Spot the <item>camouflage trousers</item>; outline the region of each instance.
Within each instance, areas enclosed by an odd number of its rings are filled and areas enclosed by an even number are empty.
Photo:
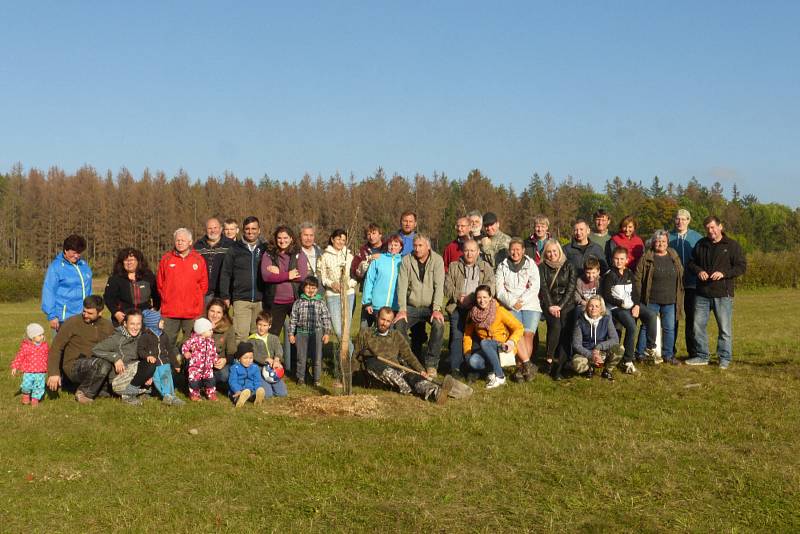
[[[620,345],[616,345],[607,351],[601,351],[601,357],[603,361],[603,365],[604,369],[612,370],[621,360],[625,351]],[[581,374],[588,371],[591,364],[588,357],[575,353],[571,362],[572,369],[577,373]]]
[[[433,382],[418,375],[396,369],[374,358],[369,358],[364,361],[364,366],[368,374],[376,380],[396,390],[405,395],[415,394],[426,400],[435,400],[440,387]]]

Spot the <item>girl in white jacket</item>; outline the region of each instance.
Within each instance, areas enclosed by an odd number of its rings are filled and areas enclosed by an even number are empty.
[[[331,317],[333,329],[339,339],[342,340],[342,314],[340,292],[343,272],[345,274],[347,300],[346,312],[351,319],[353,313],[357,281],[350,277],[353,254],[346,248],[347,240],[347,232],[343,229],[336,229],[331,234],[328,245],[317,263],[318,276],[325,289],[325,298]],[[334,357],[334,364],[335,370],[338,366],[338,358]],[[352,356],[353,343],[349,342],[349,351]]]
[[[510,241],[508,252],[508,257],[499,264],[495,273],[497,298],[524,326],[524,335],[517,352],[524,361],[534,357],[534,341],[542,311],[538,297],[540,287],[539,272],[538,267],[533,259],[524,254],[524,244],[522,240],[515,238]]]

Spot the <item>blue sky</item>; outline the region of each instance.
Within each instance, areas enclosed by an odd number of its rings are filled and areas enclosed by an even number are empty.
[[[298,179],[305,173],[364,177],[381,165],[389,175],[444,172],[451,178],[463,178],[471,168],[479,168],[496,182],[523,188],[534,171],[578,179],[599,187],[615,175],[649,183],[655,174],[665,182],[685,183],[694,175],[705,185],[720,180],[729,196],[732,183],[764,200],[800,207],[800,163],[798,159],[800,111],[800,2],[334,2],[137,2],[4,2],[0,3],[0,172],[20,161],[26,168],[57,165],[71,172],[87,162],[102,171],[127,167],[137,176],[146,166],[173,175],[182,167],[195,179],[230,171],[240,177]]]

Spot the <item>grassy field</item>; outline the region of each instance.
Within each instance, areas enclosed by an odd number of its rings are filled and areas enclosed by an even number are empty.
[[[152,398],[137,410],[110,399],[79,407],[66,393],[33,409],[19,405],[18,380],[5,371],[0,379],[0,419],[6,427],[0,436],[0,530],[5,532],[214,531],[441,531],[787,532],[800,530],[800,360],[797,355],[800,290],[743,292],[736,298],[734,360],[731,370],[658,366],[629,377],[618,373],[615,383],[577,379],[556,383],[539,375],[534,382],[487,392],[480,386],[472,399],[440,407],[386,392],[358,389],[354,406],[368,407],[364,416],[315,415],[309,398],[318,393],[290,386],[290,398],[236,411],[226,401],[168,409]],[[0,360],[6,370],[28,321],[42,321],[35,302],[0,305]]]

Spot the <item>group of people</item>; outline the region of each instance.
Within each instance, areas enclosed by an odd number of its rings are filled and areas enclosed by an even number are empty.
[[[569,371],[591,379],[597,368],[610,381],[617,366],[633,374],[639,361],[680,365],[675,349],[679,321],[685,317],[688,366],[709,363],[708,320],[713,311],[719,330],[717,350],[720,369],[728,369],[732,358],[732,307],[735,279],[746,271],[746,261],[737,242],[726,235],[717,216],[704,219],[705,238],[689,227],[691,216],[685,209],[677,212],[673,231],[658,230],[646,242],[636,234],[636,220],[629,216],[620,221],[618,234],[609,234],[610,214],[597,210],[593,230],[584,219],[574,222],[572,240],[565,245],[550,236],[547,217],[534,217],[532,234],[522,239],[505,234],[495,213],[470,212],[456,220],[456,238],[437,254],[428,237],[417,231],[417,215],[403,212],[398,230],[387,237],[376,224],[366,226],[364,243],[354,254],[346,230],[334,229],[325,248],[318,247],[315,225],[304,222],[296,235],[291,227],[279,224],[265,241],[258,217],[245,217],[240,228],[234,220],[207,219],[204,236],[193,243],[191,230],[181,227],[174,232],[174,248],[162,256],[154,273],[139,249],[120,249],[102,297],[91,294],[92,272],[82,255],[87,241],[71,234],[45,274],[41,304],[53,334],[50,345],[40,324],[31,324],[11,369],[22,372],[22,402],[36,405],[43,397],[45,386],[54,391],[69,382],[79,403],[90,403],[99,396],[116,395],[133,405],[154,388],[168,406],[184,403],[175,393],[175,381],[185,382],[189,400],[217,400],[217,386],[222,387],[237,406],[287,394],[285,379],[317,385],[321,384],[323,347],[333,334],[342,341],[342,326],[352,318],[360,286],[361,325],[356,341],[349,349],[369,378],[401,392],[433,400],[448,392],[436,378],[441,371],[456,379],[483,376],[489,389],[504,385],[509,366],[515,381],[530,381],[541,367],[558,381]],[[541,320],[548,324],[544,356],[536,365],[537,332]],[[449,359],[443,360],[445,321],[449,321]],[[334,388],[339,382],[338,358],[334,358]],[[101,316],[107,306],[111,319]]]

